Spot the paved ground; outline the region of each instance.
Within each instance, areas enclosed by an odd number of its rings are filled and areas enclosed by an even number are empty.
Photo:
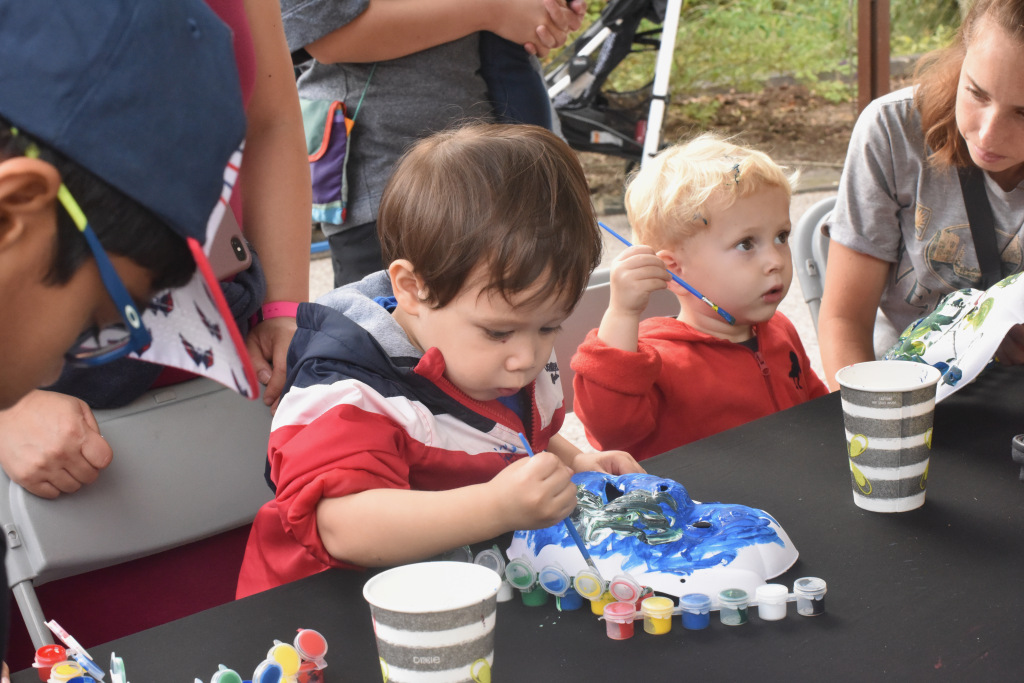
[[[794,276],[791,289],[779,309],[793,322],[801,337],[815,371],[822,377],[822,372],[816,333],[809,311],[804,301],[798,280]],[[822,198],[834,193],[835,172],[823,175],[806,172],[801,186],[809,188],[794,195],[791,207],[791,219],[794,224],[806,209]],[[329,258],[316,258],[311,262],[310,297],[314,299],[332,289],[333,276]],[[562,432],[570,440],[583,448],[587,443],[579,421],[570,413]],[[628,236],[629,232],[628,223],[624,214],[610,214],[601,219],[610,226]],[[604,257],[601,265],[607,265],[614,256],[624,248],[622,244],[606,235]]]

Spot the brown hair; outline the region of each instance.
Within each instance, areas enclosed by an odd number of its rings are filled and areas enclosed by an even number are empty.
[[[531,299],[544,300],[554,291],[564,296],[570,310],[578,302],[600,257],[602,243],[584,172],[574,152],[553,133],[533,125],[474,124],[432,135],[418,142],[401,158],[383,193],[378,218],[378,230],[385,264],[401,258],[411,262],[427,287],[427,302],[438,309],[448,304],[462,290],[470,273],[479,263],[487,263],[490,279],[483,289],[497,291],[506,299],[527,289],[543,275],[549,284]]]
[[[955,116],[960,74],[968,46],[976,37],[979,21],[985,17],[1024,45],[1024,0],[976,0],[967,12],[951,45],[923,56],[915,70],[915,105],[920,112],[926,143],[932,151],[929,157],[931,163],[941,166],[971,166],[972,162],[965,142],[958,129]]]

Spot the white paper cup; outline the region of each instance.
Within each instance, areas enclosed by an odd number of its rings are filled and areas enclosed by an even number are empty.
[[[493,637],[496,614],[497,596],[502,579],[490,568],[470,563],[441,561],[405,565],[388,570],[370,579],[364,586],[364,597],[370,605],[384,681],[396,683],[416,682],[433,683],[465,682],[490,683],[493,663]]]
[[[936,388],[941,372],[926,363],[892,360],[863,362],[844,367],[835,374],[840,385],[854,502],[863,509],[878,512],[901,512],[918,508],[924,503],[931,445]]]

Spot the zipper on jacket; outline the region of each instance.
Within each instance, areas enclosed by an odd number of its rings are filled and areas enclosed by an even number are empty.
[[[760,350],[753,352],[754,357],[758,364],[772,403],[774,412],[778,412],[780,407],[773,388],[770,370],[765,362]]]

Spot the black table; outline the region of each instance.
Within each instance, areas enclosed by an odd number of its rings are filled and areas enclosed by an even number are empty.
[[[1024,485],[1011,458],[1011,436],[1024,431],[1024,369],[994,369],[937,407],[927,498],[921,509],[896,515],[862,511],[852,502],[839,396],[834,394],[669,452],[645,463],[650,472],[683,482],[695,500],[739,503],[765,509],[780,521],[801,554],[795,566],[776,581],[790,585],[800,576],[818,576],[828,581],[827,614],[811,618],[798,616],[792,604],[785,621],[763,622],[752,609],[749,623],[739,627],[723,627],[714,615],[709,630],[685,632],[677,619],[668,635],[652,636],[639,631],[630,641],[611,641],[589,609],[559,614],[552,605],[529,609],[516,600],[498,606],[495,671],[497,681],[579,681],[780,680],[916,680],[935,675],[974,680],[1019,680],[1024,672],[1024,620],[1021,615],[1024,568]],[[221,661],[248,676],[276,638],[290,642],[298,626],[320,630],[329,641],[327,680],[333,683],[381,680],[368,608],[360,593],[367,574],[329,570],[322,574],[91,649],[98,662],[107,662],[112,649],[125,659],[129,679],[136,683],[209,679]],[[38,681],[32,669],[15,674],[13,681]]]

